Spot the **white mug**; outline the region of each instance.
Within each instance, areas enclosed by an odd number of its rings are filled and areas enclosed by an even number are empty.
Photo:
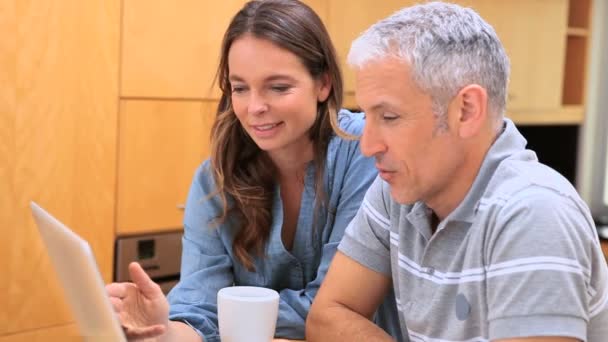
[[[218,317],[220,336],[222,342],[269,342],[274,338],[279,304],[279,294],[274,290],[262,287],[242,286],[223,287],[217,294],[218,304]]]

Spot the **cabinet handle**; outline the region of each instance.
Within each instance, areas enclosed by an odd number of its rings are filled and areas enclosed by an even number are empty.
[[[181,210],[185,210],[185,204],[177,204],[177,209]]]

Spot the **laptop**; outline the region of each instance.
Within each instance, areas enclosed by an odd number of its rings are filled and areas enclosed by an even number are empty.
[[[126,342],[126,338],[105,291],[105,286],[91,249],[88,243],[43,209],[38,204],[31,202],[30,207],[41,237],[45,245],[52,264],[58,276],[66,298],[74,316],[78,327],[85,341]]]

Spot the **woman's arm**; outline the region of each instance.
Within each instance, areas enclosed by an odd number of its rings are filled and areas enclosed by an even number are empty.
[[[207,160],[196,172],[188,197],[184,218],[184,235],[182,241],[182,253],[180,282],[174,287],[168,296],[170,307],[169,319],[173,321],[172,327],[181,328],[177,332],[183,328],[193,330],[207,342],[219,341],[219,330],[217,320],[217,292],[224,287],[231,286],[234,282],[231,259],[220,236],[219,232],[222,226],[213,226],[212,221],[219,213],[221,207],[219,201],[208,197],[215,189]]]

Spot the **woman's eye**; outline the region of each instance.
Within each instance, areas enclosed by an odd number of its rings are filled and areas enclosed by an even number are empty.
[[[240,86],[233,86],[232,89],[232,93],[243,93],[246,89],[246,87]]]
[[[278,93],[282,93],[288,91],[291,87],[288,85],[274,85],[270,87],[272,90]]]

